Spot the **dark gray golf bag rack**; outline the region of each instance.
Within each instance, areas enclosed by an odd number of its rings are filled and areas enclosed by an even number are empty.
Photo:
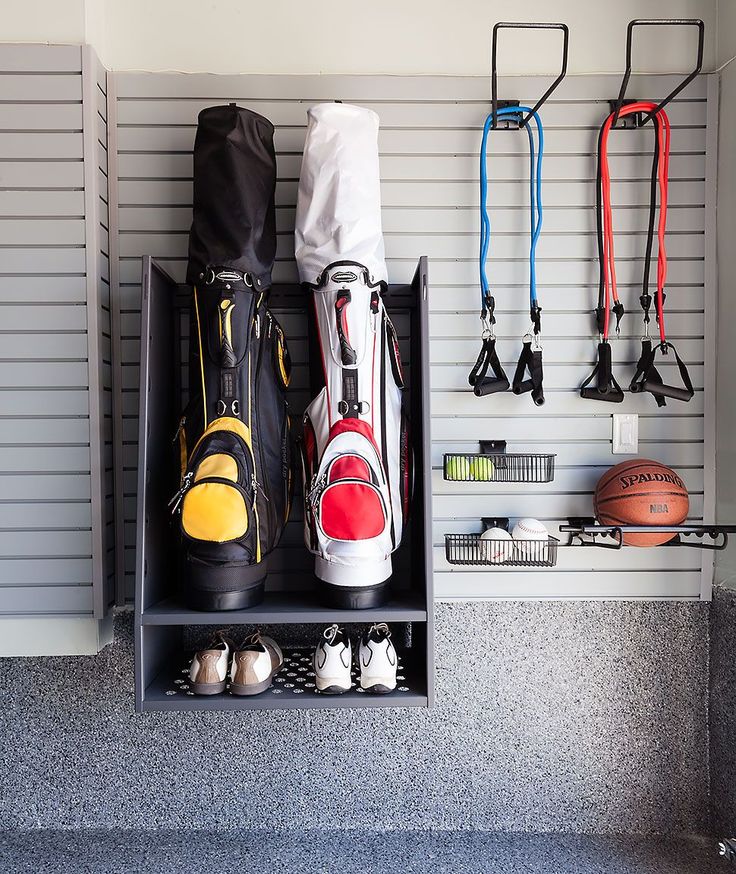
[[[399,334],[407,382],[407,404],[411,419],[416,474],[409,527],[395,556],[391,599],[382,607],[364,610],[322,608],[314,590],[313,558],[303,545],[301,500],[298,490],[285,532],[270,558],[264,603],[246,610],[203,612],[186,609],[180,595],[180,578],[177,566],[177,525],[172,523],[168,502],[178,483],[176,448],[172,442],[187,393],[188,288],[173,281],[151,257],[143,260],[136,566],[136,710],[174,710],[430,706],[433,699],[432,552],[427,259],[421,258],[411,285],[391,285],[384,301]],[[308,663],[322,627],[335,621],[355,630],[376,621],[390,622],[400,659],[399,688],[386,696],[368,695],[356,689],[339,696],[320,696],[310,681]],[[283,644],[287,663],[271,689],[257,697],[195,696],[187,689],[186,670],[192,650],[213,630],[227,627],[238,638],[258,626]],[[309,399],[309,380],[306,306],[309,300],[297,283],[271,286],[270,305],[288,333],[293,362],[293,374],[288,397],[295,423]]]

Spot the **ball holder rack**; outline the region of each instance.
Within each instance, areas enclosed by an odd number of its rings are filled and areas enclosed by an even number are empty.
[[[516,482],[539,483],[551,482],[554,478],[555,454],[515,453],[507,453],[505,440],[481,440],[480,445],[480,453],[445,453],[443,460],[443,476],[446,481],[461,482]]]
[[[445,553],[447,562],[453,565],[499,567],[554,567],[557,563],[559,540],[550,534],[546,540],[514,540],[504,541],[484,540],[480,534],[445,534]],[[493,528],[499,528],[509,532],[509,519],[505,517],[482,517],[483,532]],[[507,544],[506,550],[510,553],[508,558],[493,559],[490,554],[493,543]]]
[[[604,525],[597,523],[593,517],[569,517],[568,524],[560,526],[560,532],[568,535],[568,542],[560,546],[587,547],[594,547],[618,550],[624,547],[624,534],[673,533],[673,539],[660,545],[666,547],[681,547],[696,548],[720,551],[727,547],[729,534],[736,534],[736,525],[705,524],[657,525]],[[597,538],[613,538],[613,542],[602,542]],[[695,542],[686,538],[695,538]]]

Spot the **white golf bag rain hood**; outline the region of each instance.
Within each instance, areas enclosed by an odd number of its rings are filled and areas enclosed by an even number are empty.
[[[315,556],[315,570],[326,602],[340,608],[366,608],[378,606],[386,600],[392,568],[391,555],[399,544],[408,513],[412,479],[408,426],[402,403],[403,378],[398,337],[384,307],[382,295],[388,287],[381,223],[377,114],[359,107],[332,103],[311,108],[297,202],[295,240],[300,279],[311,298],[313,350],[309,361],[321,390],[305,410],[301,451],[304,489],[305,543]]]
[[[330,103],[314,106],[308,112],[308,128],[299,184],[295,231],[295,252],[301,282],[316,283],[321,273],[330,263],[347,260],[359,263],[367,269],[373,282],[388,282],[382,232],[378,141],[379,116],[371,110],[347,104]]]

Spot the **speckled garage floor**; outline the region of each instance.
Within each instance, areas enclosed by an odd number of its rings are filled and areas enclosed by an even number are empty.
[[[274,874],[391,874],[430,872],[437,874],[611,874],[705,874],[736,869],[717,857],[716,841],[704,839],[553,835],[506,835],[471,832],[400,832],[382,833],[313,831],[281,833],[263,832],[157,832],[84,830],[75,832],[49,831],[0,832],[0,871],[16,874],[119,874],[225,874],[231,872]]]

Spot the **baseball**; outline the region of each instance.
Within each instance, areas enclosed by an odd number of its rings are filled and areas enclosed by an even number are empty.
[[[526,560],[547,560],[548,554],[547,546],[537,547],[534,542],[548,542],[549,533],[543,523],[533,518],[523,518],[518,521],[512,531],[512,537],[514,541],[518,541],[515,545],[516,554],[518,558]]]
[[[502,563],[511,559],[513,552],[512,536],[506,530],[499,528],[490,528],[483,532],[480,537],[479,546],[480,557],[484,561],[492,563]]]

